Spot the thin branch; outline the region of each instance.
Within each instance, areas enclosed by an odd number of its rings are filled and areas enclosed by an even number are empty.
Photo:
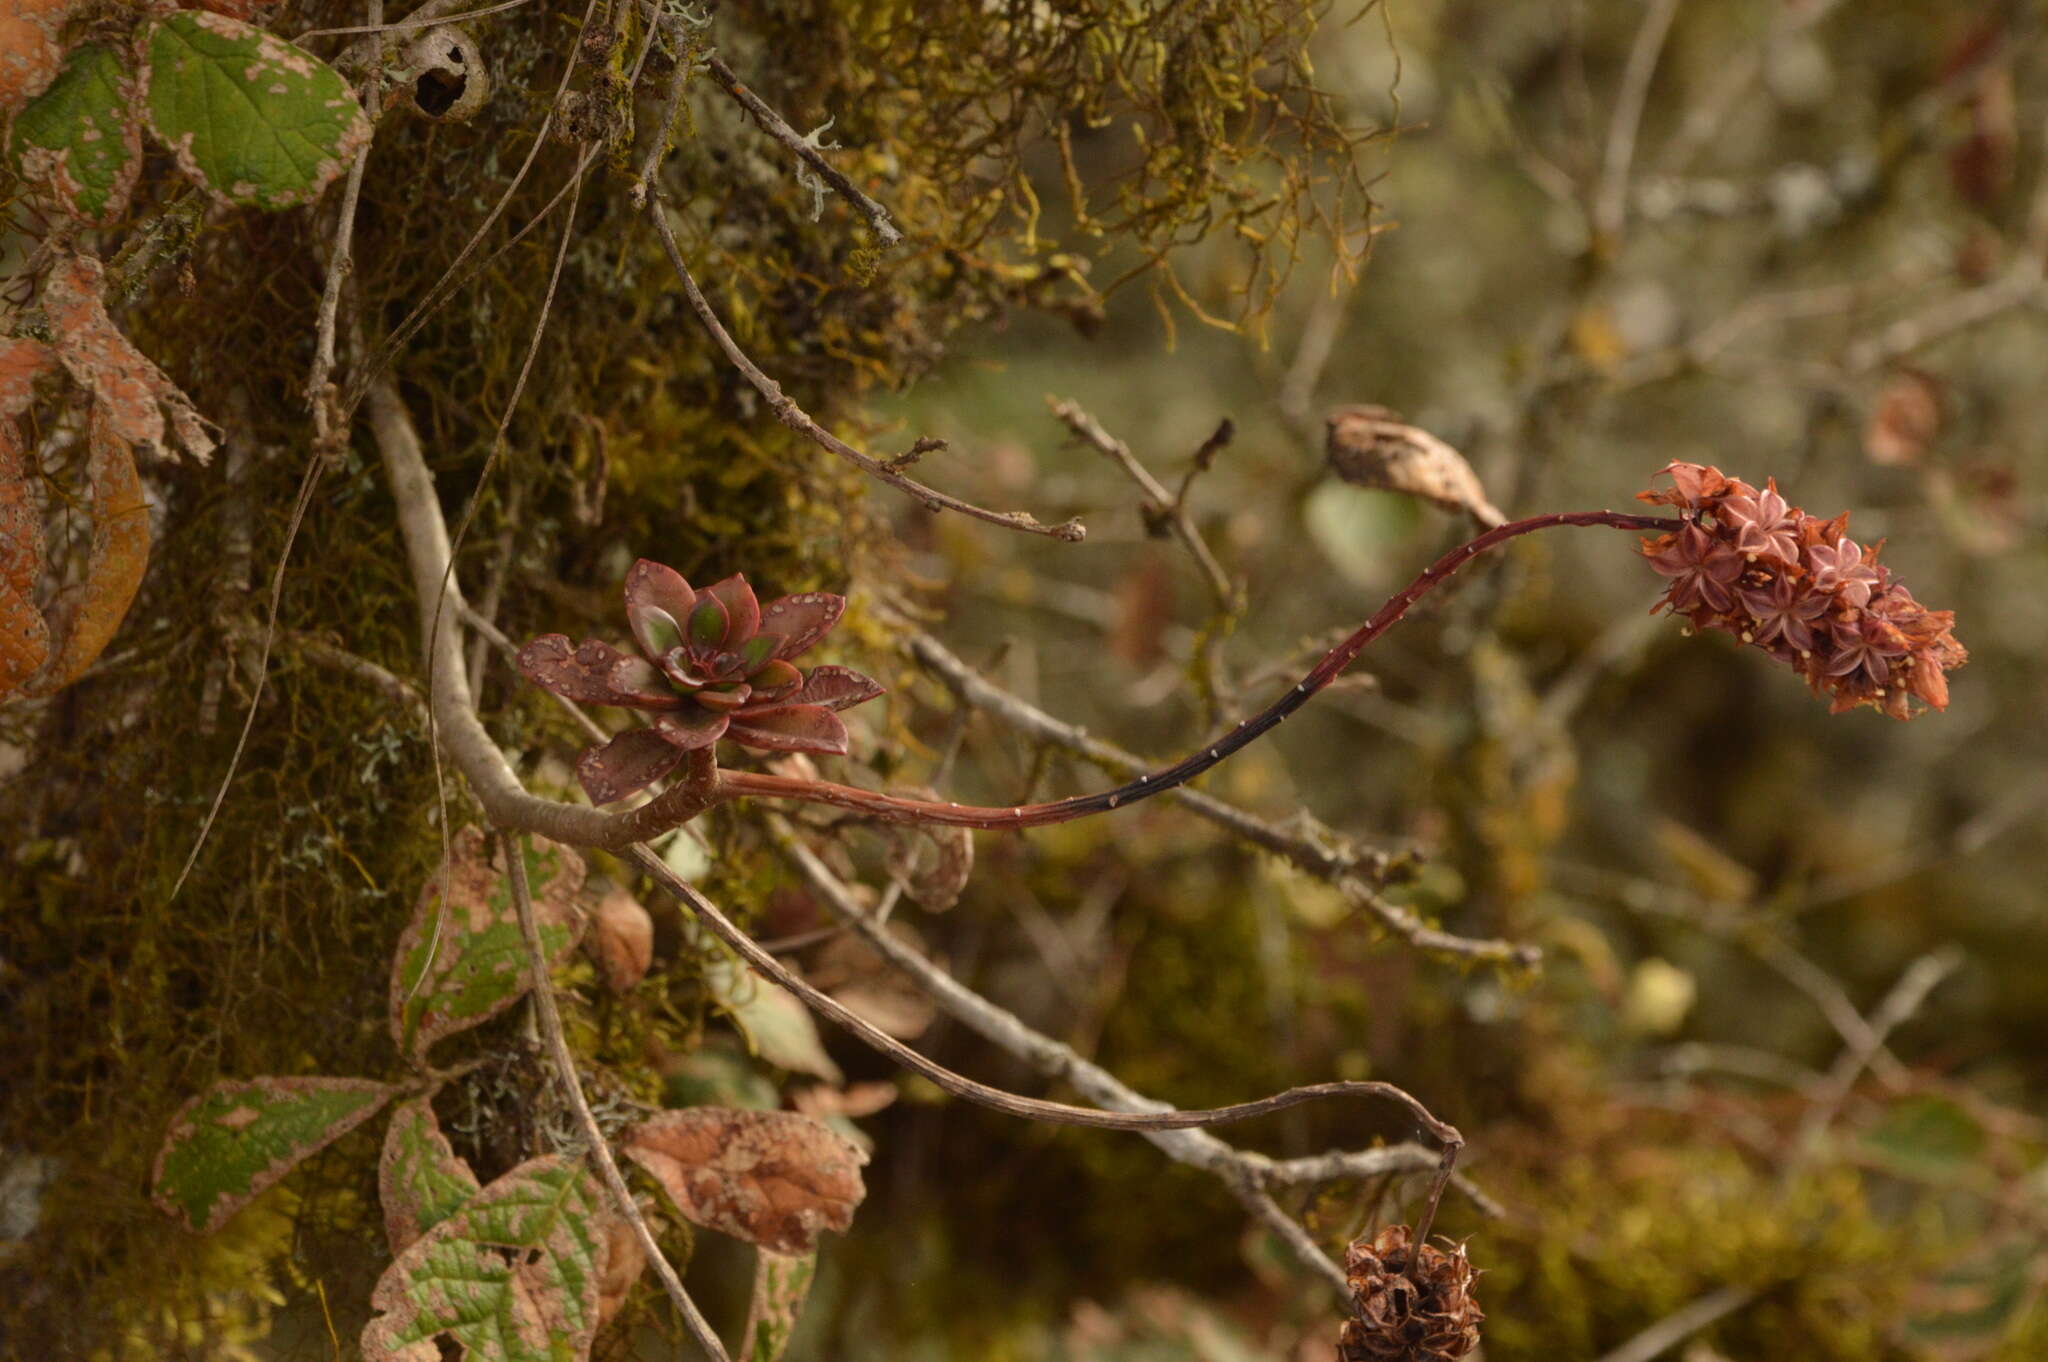
[[[1717,1288],[1647,1328],[1623,1344],[1603,1355],[1598,1362],[1648,1362],[1729,1314],[1753,1301],[1760,1293],[1753,1287],[1731,1285]]]
[[[1200,569],[1219,610],[1230,613],[1239,606],[1240,593],[1193,524],[1182,503],[1134,456],[1127,444],[1110,433],[1074,400],[1046,397],[1052,414],[1088,445],[1113,461],[1138,488],[1145,499],[1141,510],[1148,524],[1162,524],[1180,540]]]
[[[850,462],[877,479],[919,500],[930,511],[948,510],[1006,528],[1042,535],[1066,542],[1080,542],[1086,530],[1078,518],[1050,527],[1024,512],[996,512],[965,502],[903,475],[887,463],[860,452],[819,425],[743,352],[723,325],[689,271],[666,217],[667,200],[658,192],[650,195],[647,216],[654,226],[693,311],[727,359],[763,397],[779,420],[820,447]]]
[[[1253,1119],[1313,1101],[1367,1096],[1400,1105],[1442,1145],[1439,1179],[1430,1199],[1431,1212],[1465,1141],[1456,1128],[1434,1116],[1423,1103],[1396,1085],[1368,1080],[1337,1081],[1294,1087],[1261,1099],[1212,1109],[1182,1110],[1143,1098],[1144,1110],[1114,1111],[1025,1097],[972,1080],[936,1063],[884,1032],[836,1000],[796,976],[725,917],[716,906],[675,873],[647,846],[636,842],[626,854],[757,972],[789,991],[814,1010],[872,1048],[957,1097],[1021,1119],[1090,1128],[1147,1132],[1186,1130]]]
[[[1124,1112],[1156,1112],[1164,1105],[1126,1086],[1116,1076],[964,985],[876,921],[781,816],[771,814],[767,824],[771,837],[832,911],[882,957],[905,974],[957,1022],[1049,1077],[1065,1081],[1101,1107]],[[1264,1197],[1269,1188],[1318,1185],[1341,1179],[1372,1177],[1391,1172],[1437,1172],[1443,1156],[1411,1143],[1391,1149],[1337,1152],[1313,1158],[1277,1161],[1254,1151],[1241,1150],[1202,1130],[1147,1131],[1145,1137],[1176,1161],[1218,1175],[1247,1206],[1265,1219],[1248,1194]],[[1282,1215],[1294,1232],[1285,1236],[1310,1268],[1328,1277],[1335,1266],[1310,1239],[1304,1255],[1300,1227]],[[1489,1216],[1501,1213],[1497,1203],[1456,1174],[1453,1181]]]
[[[2030,254],[1998,278],[1979,287],[1950,296],[1921,311],[1892,322],[1874,335],[1851,346],[1844,358],[1844,367],[1853,374],[1868,373],[1938,340],[1996,318],[2013,309],[2048,301],[2048,288],[2044,288],[2043,265]]]
[[[540,1029],[561,1086],[581,1126],[590,1154],[621,1214],[632,1227],[667,1294],[704,1352],[716,1362],[731,1362],[721,1341],[692,1301],[641,1212],[620,1171],[582,1089],[575,1059],[564,1034],[525,870],[522,839],[501,831],[499,841],[526,951]]]
[[[792,128],[770,107],[741,82],[729,66],[714,53],[708,57],[707,67],[714,80],[736,101],[752,115],[763,129],[808,165],[821,179],[865,217],[874,233],[884,246],[895,246],[904,238],[881,205],[858,189],[822,155],[819,149]]]
[[[1625,224],[1631,164],[1648,90],[1678,8],[1679,0],[1648,0],[1644,17],[1636,35],[1623,72],[1604,149],[1602,172],[1592,211],[1594,230],[1611,242],[1619,237]]]
[[[1793,1140],[1788,1170],[1810,1158],[1861,1074],[1868,1067],[1892,1031],[1918,1011],[1934,988],[1961,966],[1965,958],[1961,948],[1948,945],[1922,956],[1910,965],[1870,1017],[1866,1041],[1846,1048],[1826,1077],[1820,1091]]]
[[[1841,0],[1807,0],[1806,4],[1781,6],[1764,41],[1726,63],[1715,85],[1704,98],[1693,105],[1658,159],[1658,169],[1667,175],[1681,172],[1715,137],[1723,123],[1762,72],[1766,53],[1775,45],[1821,22],[1840,5]]]

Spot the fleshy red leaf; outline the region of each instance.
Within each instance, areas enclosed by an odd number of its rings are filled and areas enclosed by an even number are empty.
[[[709,594],[700,595],[698,602],[688,619],[686,627],[690,643],[703,650],[721,649],[730,627],[730,615],[723,603]]]
[[[859,1170],[867,1155],[814,1119],[789,1112],[700,1107],[663,1113],[626,1131],[623,1150],[657,1179],[685,1218],[775,1252],[792,1255],[813,1252],[822,1230],[845,1231],[866,1191]]]
[[[392,1113],[379,1165],[379,1194],[392,1253],[399,1254],[440,1221],[456,1213],[481,1187],[469,1164],[456,1154],[438,1125],[429,1097],[423,1096],[398,1105]]]
[[[778,659],[769,662],[751,677],[754,703],[761,706],[790,699],[804,682],[804,675],[794,664]],[[760,635],[761,638],[776,639],[774,635]]]
[[[579,1160],[550,1154],[521,1164],[474,1195],[460,1210],[435,1225],[388,1266],[370,1298],[377,1315],[360,1336],[364,1362],[423,1362],[443,1356],[441,1340],[451,1340],[478,1362],[567,1362],[585,1357],[597,1326],[599,1288],[608,1258],[605,1194]]]
[[[743,745],[760,750],[813,752],[830,755],[846,755],[849,745],[848,734],[843,722],[831,710],[815,705],[789,705],[767,710],[747,713],[734,718],[725,736]]]
[[[506,877],[492,861],[483,831],[469,826],[456,833],[445,869],[451,913],[442,913],[442,871],[431,875],[397,948],[390,988],[390,1026],[399,1051],[418,1063],[435,1040],[477,1025],[509,1007],[531,987],[526,951]],[[585,873],[583,860],[567,847],[536,837],[528,839],[524,857],[544,949],[551,966],[575,944],[584,924],[576,901]]]
[[[515,661],[520,671],[531,681],[556,694],[575,701],[608,705],[618,703],[619,697],[611,682],[612,671],[627,655],[596,639],[572,647],[566,635],[550,634],[532,640],[521,649]]]
[[[754,637],[761,623],[761,608],[757,598],[743,574],[735,574],[707,588],[704,593],[719,600],[727,612],[729,623],[728,629],[721,641],[721,646],[732,650]]]
[[[863,703],[884,693],[884,687],[870,678],[849,668],[835,665],[825,665],[813,669],[805,683],[792,699],[794,704],[822,706],[834,710],[841,710]]]
[[[659,659],[683,642],[682,628],[695,606],[697,595],[682,576],[667,566],[643,558],[635,562],[626,577],[623,591],[630,626],[643,651],[650,659]]]
[[[656,729],[667,742],[684,751],[695,750],[710,746],[727,733],[730,720],[728,715],[693,706],[662,715],[656,719]]]
[[[794,659],[813,646],[836,625],[844,611],[846,603],[843,597],[828,593],[802,593],[778,598],[762,608],[762,627],[767,631],[783,635],[787,641],[778,654],[784,660]]]
[[[608,671],[608,682],[616,698],[613,702],[649,710],[662,710],[675,708],[685,703],[685,698],[677,694],[660,669],[643,657],[631,656],[623,658]]]
[[[154,1203],[198,1232],[211,1233],[255,1197],[279,1181],[299,1163],[375,1114],[398,1090],[395,1086],[357,1078],[268,1078],[222,1082],[187,1102],[173,1118],[153,1170]]]
[[[577,760],[575,773],[592,802],[601,805],[627,798],[668,774],[684,758],[684,748],[664,736],[662,729],[637,728],[621,731],[606,744],[586,749]]]

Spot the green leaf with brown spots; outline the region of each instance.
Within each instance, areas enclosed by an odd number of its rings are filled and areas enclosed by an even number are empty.
[[[553,1154],[523,1163],[476,1194],[455,1214],[437,1223],[391,1263],[373,1292],[370,1305],[378,1312],[360,1338],[365,1362],[409,1362],[441,1356],[436,1339],[461,1344],[471,1362],[570,1362],[586,1355],[597,1325],[599,1290],[609,1252],[603,1192],[580,1161]]]
[[[401,1104],[393,1111],[380,1161],[379,1176],[380,1200],[393,1253],[401,1253],[433,1226],[457,1212],[481,1187],[467,1162],[456,1154],[439,1126],[429,1097],[423,1096]]]
[[[67,215],[93,222],[109,221],[124,209],[141,167],[142,149],[138,111],[140,86],[119,51],[105,44],[82,44],[70,51],[56,80],[17,114],[7,140],[7,159],[24,182],[34,186]]]
[[[175,155],[183,172],[229,204],[277,209],[309,202],[337,177],[370,136],[371,128],[346,81],[326,63],[281,38],[221,14],[187,11],[159,17],[145,31],[145,110],[151,132]]]
[[[212,1233],[251,1200],[283,1178],[293,1167],[375,1114],[398,1089],[392,1085],[356,1078],[268,1078],[222,1082],[185,1104],[173,1119],[157,1160],[153,1178],[155,1204],[199,1233]]]
[[[448,862],[429,881],[397,949],[390,989],[390,1023],[399,1051],[418,1062],[436,1040],[479,1024],[511,1006],[531,985],[527,956],[506,876],[492,860],[490,844],[481,830],[471,827],[456,833]],[[573,947],[585,924],[578,900],[585,864],[571,849],[535,836],[525,840],[525,863],[545,953],[552,966]],[[443,913],[441,887],[445,874],[450,911]]]
[[[778,1362],[787,1347],[815,1273],[816,1254],[784,1255],[764,1248],[757,1250],[752,1296],[736,1362]]]

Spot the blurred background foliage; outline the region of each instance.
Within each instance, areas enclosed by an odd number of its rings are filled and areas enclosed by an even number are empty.
[[[1659,583],[1612,531],[1535,536],[1472,571],[1370,650],[1346,684],[1203,784],[1282,821],[1299,812],[1408,859],[1389,896],[1449,931],[1540,946],[1536,971],[1418,954],[1322,885],[1161,802],[1025,837],[987,834],[961,904],[907,923],[959,977],[1150,1094],[1192,1107],[1340,1076],[1398,1082],[1466,1131],[1470,1173],[1503,1214],[1451,1197],[1438,1228],[1471,1240],[1491,1362],[1600,1358],[1690,1309],[1672,1358],[2027,1362],[2048,1353],[2048,866],[2044,648],[2048,52],[2039,3],[1410,0],[1314,13],[1288,4],[931,7],[816,3],[720,13],[715,46],[801,129],[832,118],[843,164],[897,213],[915,244],[882,254],[836,201],[821,217],[772,148],[702,84],[669,171],[680,229],[745,345],[804,402],[884,450],[943,435],[919,474],[980,503],[1089,522],[1079,547],[930,515],[793,445],[701,341],[611,178],[585,208],[540,366],[462,563],[513,633],[615,629],[615,582],[636,552],[777,589],[850,590],[849,657],[895,687],[858,752],[876,777],[994,803],[1096,789],[1106,777],[954,704],[900,659],[873,607],[886,591],[1001,685],[1134,751],[1175,757],[1290,684],[1320,650],[1466,532],[1446,514],[1326,475],[1321,414],[1335,403],[1382,402],[1462,449],[1507,513],[1622,506],[1670,459],[1715,463],[1825,515],[1841,509],[1973,651],[1948,712],[1902,726],[1865,712],[1834,718],[1763,657],[1645,614]],[[380,999],[388,949],[438,845],[425,735],[409,716],[285,645],[239,786],[179,907],[163,900],[233,742],[247,659],[220,641],[275,557],[304,445],[301,382],[320,273],[306,219],[223,219],[200,241],[192,290],[161,289],[126,320],[210,413],[229,412],[255,454],[238,474],[164,473],[159,555],[121,651],[52,705],[0,713],[9,858],[0,893],[8,1165],[7,1345],[21,1355],[328,1357],[354,1335],[381,1260],[371,1138],[351,1136],[202,1247],[162,1222],[138,1195],[168,1112],[218,1074],[387,1072]],[[790,1357],[1166,1362],[1330,1357],[1338,1311],[1219,1186],[1130,1137],[1018,1125],[908,1083],[871,1117],[870,1199],[823,1267]],[[501,94],[473,125],[388,124],[379,147],[445,173],[369,177],[359,286],[374,325],[394,327],[508,181],[562,72],[564,22],[534,6],[487,28]],[[635,997],[580,1010],[581,1039],[628,1087],[669,1100],[784,1101],[826,1071],[857,1085],[897,1075],[836,1035],[742,1059],[693,942],[663,920],[657,974]],[[400,371],[453,514],[478,479],[553,250],[552,221],[430,321]],[[356,453],[321,492],[287,583],[283,623],[413,676],[412,616],[375,460]],[[1078,401],[1172,488],[1224,418],[1236,432],[1186,498],[1243,604],[1221,613],[1183,548],[1149,533],[1136,488],[1048,413],[1048,395]],[[765,937],[801,941],[822,919],[743,809],[709,819],[693,870]],[[789,958],[882,1008],[934,1058],[988,1081],[1039,1092],[1025,1067],[878,985],[871,965],[825,941]],[[1350,1105],[1293,1109],[1231,1137],[1280,1156],[1417,1136],[1398,1116]],[[1326,1246],[1416,1213],[1416,1184],[1327,1186],[1291,1204]],[[561,781],[575,740],[501,670],[483,669],[499,735]],[[747,1257],[702,1237],[690,1281],[728,1332],[744,1313]],[[490,1127],[546,1085],[529,1061],[465,1099],[481,1168]],[[524,222],[558,188],[571,151],[548,146],[507,221]],[[673,1332],[652,1300],[603,1349],[656,1356]],[[842,864],[882,884],[880,838],[850,830]],[[1946,970],[1917,1006],[1881,1016],[1902,979]],[[348,6],[303,5],[306,24],[352,22]],[[521,1054],[515,1020],[475,1043]]]

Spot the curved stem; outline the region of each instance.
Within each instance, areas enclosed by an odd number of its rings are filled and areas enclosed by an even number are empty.
[[[1601,511],[1551,513],[1503,524],[1447,552],[1391,598],[1360,628],[1326,654],[1295,686],[1264,710],[1241,723],[1216,742],[1173,765],[1107,791],[1050,802],[1008,807],[968,806],[944,802],[903,798],[835,783],[752,772],[721,770],[717,792],[721,798],[744,796],[783,798],[841,807],[887,821],[948,825],[984,829],[1044,826],[1112,810],[1183,785],[1273,729],[1339,676],[1372,641],[1401,619],[1416,601],[1476,556],[1521,535],[1559,526],[1602,526],[1628,531],[1673,531],[1684,527],[1682,519]]]

